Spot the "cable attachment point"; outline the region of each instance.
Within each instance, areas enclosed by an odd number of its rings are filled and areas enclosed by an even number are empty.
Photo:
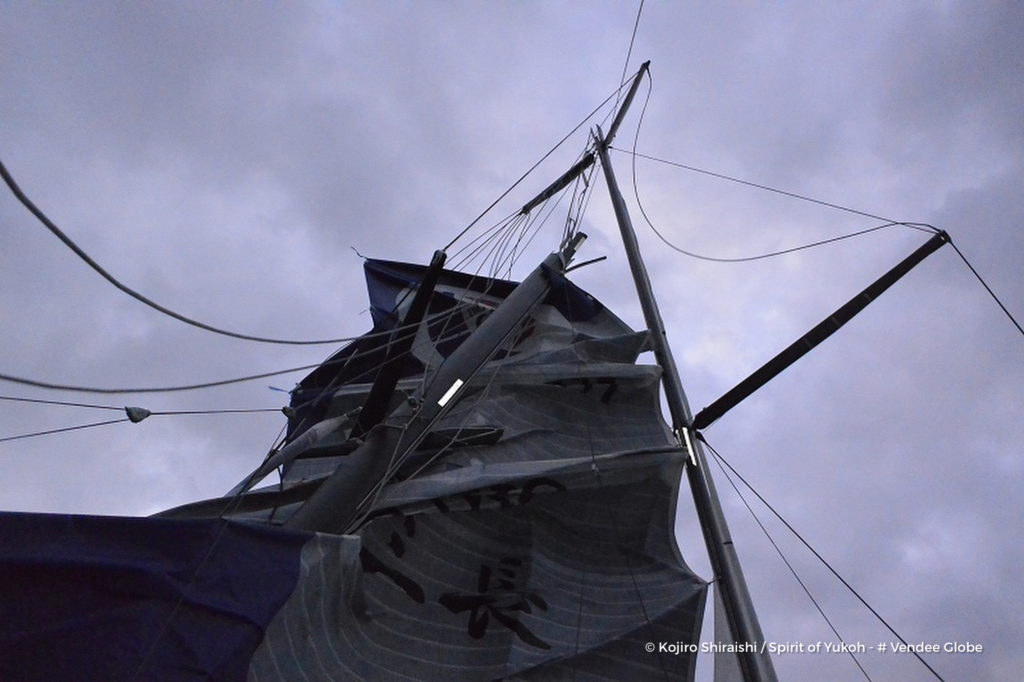
[[[140,407],[130,407],[126,406],[124,409],[129,420],[133,423],[139,423],[151,415],[151,411]]]
[[[690,437],[690,428],[683,426],[677,429],[675,433],[678,442],[686,446],[687,453],[689,457],[689,462],[693,467],[697,466],[694,450],[694,447]],[[699,432],[696,436],[700,437]]]

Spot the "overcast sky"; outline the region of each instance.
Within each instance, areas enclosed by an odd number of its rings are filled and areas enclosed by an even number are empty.
[[[426,262],[619,85],[638,5],[622,2],[203,4],[5,2],[0,8],[0,156],[29,196],[85,250],[121,280],[168,307],[221,327],[264,336],[331,338],[361,333],[370,325],[359,255]],[[910,642],[981,644],[982,654],[933,654],[928,660],[948,680],[1006,681],[1024,670],[1022,590],[1024,340],[948,245],[932,256],[832,339],[707,430],[705,436]],[[636,148],[644,154],[765,184],[896,220],[929,223],[946,230],[1016,317],[1024,319],[1024,39],[1024,4],[952,1],[852,3],[648,2],[643,11],[628,71],[650,58],[653,85]],[[58,383],[104,387],[183,385],[317,363],[335,348],[273,346],[223,338],[182,325],[124,296],[86,267],[4,190],[0,195],[0,373]],[[926,240],[927,234],[903,226],[753,264],[694,261],[662,245],[634,207],[630,156],[617,151],[612,158],[627,195],[693,409],[709,403]],[[0,509],[139,515],[225,492],[259,462],[285,422],[279,413],[173,417],[0,443]],[[683,249],[719,257],[749,256],[873,227],[881,222],[641,159],[635,175],[645,210],[660,232]],[[767,638],[777,642],[836,641],[716,468],[714,472]],[[213,390],[151,395],[97,396],[0,384],[0,395],[172,410],[281,407],[300,373]],[[582,227],[592,235],[579,258],[609,257],[572,276],[634,326],[641,322],[602,181]],[[893,639],[762,510],[756,508],[847,641],[872,645]],[[0,401],[0,438],[119,417],[116,412]],[[783,679],[863,679],[845,655],[792,655],[774,659]],[[489,225],[523,203],[571,164],[586,143],[587,125],[498,208]],[[869,653],[862,661],[874,680],[932,680],[908,655]],[[710,576],[689,505],[683,503],[679,530],[685,556],[703,576]],[[522,277],[559,241],[558,220],[541,232],[514,275]],[[616,144],[630,149],[649,84],[645,82]]]

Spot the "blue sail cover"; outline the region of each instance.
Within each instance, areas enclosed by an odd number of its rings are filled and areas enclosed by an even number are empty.
[[[636,363],[648,341],[559,274],[551,273],[551,292],[513,337],[467,382],[453,404],[394,474],[370,491],[372,502],[348,535],[315,534],[278,529],[329,474],[345,471],[352,423],[386,354],[387,335],[368,334],[340,351],[301,382],[293,393],[281,483],[234,498],[232,520],[210,519],[226,507],[224,499],[187,505],[155,519],[109,519],[9,514],[0,520],[4,617],[0,626],[0,680],[62,680],[85,679],[192,680],[494,680],[597,680],[648,679],[693,680],[695,655],[646,651],[646,644],[699,641],[707,584],[685,566],[673,533],[677,492],[685,457],[659,413],[659,367]],[[401,373],[393,403],[401,404],[513,289],[516,284],[444,271]],[[420,266],[371,260],[366,266],[376,332],[394,329],[424,272]],[[402,429],[392,414],[376,429]]]
[[[246,680],[252,655],[269,623],[294,590],[300,575],[300,550],[314,535],[223,520],[182,520],[6,513],[0,515],[0,679],[7,681],[134,680],[174,681],[199,680]]]

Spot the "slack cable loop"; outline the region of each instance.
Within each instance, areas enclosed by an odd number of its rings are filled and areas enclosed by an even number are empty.
[[[341,343],[347,339],[299,340],[278,339],[245,334],[219,328],[184,315],[159,304],[124,284],[97,263],[36,206],[23,192],[2,162],[0,160],[0,175],[18,200],[53,234],[91,268],[121,292],[157,311],[191,326],[224,336],[261,343],[285,345],[320,345]]]
[[[723,263],[740,263],[770,258],[839,241],[895,226],[901,226],[934,233],[940,232],[936,227],[923,223],[897,221],[863,211],[824,201],[787,191],[651,156],[641,154],[636,151],[640,132],[653,87],[653,78],[648,71],[649,87],[634,136],[632,150],[622,150],[609,145],[609,149],[629,154],[631,158],[632,182],[636,201],[642,216],[649,227],[664,244],[679,253],[701,260]],[[702,255],[682,248],[671,242],[655,227],[646,210],[640,197],[637,179],[636,161],[638,157],[722,179],[801,200],[885,222],[876,226],[798,246],[753,256],[727,258]]]

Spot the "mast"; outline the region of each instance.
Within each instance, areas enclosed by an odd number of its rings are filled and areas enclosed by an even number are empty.
[[[736,643],[752,643],[754,651],[743,651],[736,654],[745,679],[749,682],[775,682],[777,678],[770,657],[763,646],[764,639],[707,463],[703,448],[691,435],[693,417],[682,387],[677,367],[667,340],[665,329],[627,208],[617,183],[608,154],[608,147],[630,104],[649,65],[646,61],[641,67],[606,137],[597,129],[597,148],[646,324],[651,334],[655,355],[663,371],[662,380],[676,436],[689,452],[691,465],[685,468],[714,574],[719,586],[732,636]]]

